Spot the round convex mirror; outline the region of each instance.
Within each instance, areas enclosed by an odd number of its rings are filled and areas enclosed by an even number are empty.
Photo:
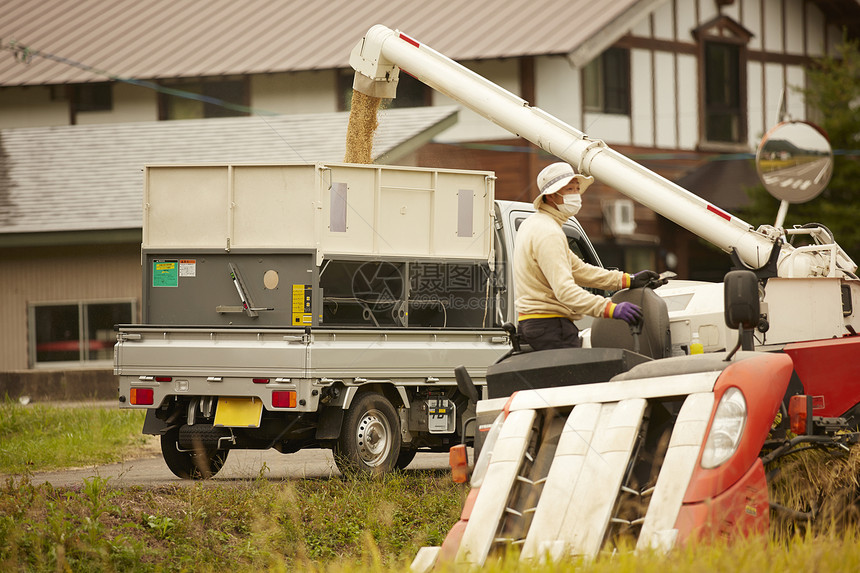
[[[833,163],[831,147],[823,131],[807,122],[790,121],[780,123],[770,130],[761,140],[756,155],[756,166],[759,177],[769,193],[776,198],[791,203],[803,203],[816,197],[825,189],[832,175]]]

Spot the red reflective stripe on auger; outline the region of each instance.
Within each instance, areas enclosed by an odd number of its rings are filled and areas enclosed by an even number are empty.
[[[709,204],[707,207],[708,210],[720,216],[726,220],[729,221],[731,220],[731,215],[728,214],[714,206]]]
[[[419,48],[420,47],[419,43],[415,40],[400,32],[399,36],[400,38],[417,48]]]

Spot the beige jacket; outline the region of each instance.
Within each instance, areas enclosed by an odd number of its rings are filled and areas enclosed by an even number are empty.
[[[603,316],[610,299],[589,293],[582,286],[616,291],[624,287],[625,273],[601,268],[585,263],[570,250],[561,225],[568,219],[553,206],[541,202],[536,213],[529,217],[521,224],[516,237],[513,272],[516,292],[516,308],[520,315],[546,314],[561,316],[576,320],[586,315],[596,317]]]

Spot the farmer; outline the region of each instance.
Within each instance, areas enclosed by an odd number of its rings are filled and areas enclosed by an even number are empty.
[[[610,290],[645,287],[651,280],[660,278],[656,272],[647,270],[632,275],[616,270],[608,270],[585,263],[570,250],[562,225],[570,217],[578,213],[581,207],[581,195],[595,179],[577,173],[569,163],[559,162],[545,167],[536,178],[540,194],[533,202],[537,212],[522,223],[517,234],[514,258],[514,281],[517,294],[518,332],[522,340],[536,350],[581,346],[578,327],[573,323],[585,315],[619,319],[631,324],[638,322],[642,315],[641,307],[629,302],[613,303],[609,298],[592,294],[582,287],[589,287]]]

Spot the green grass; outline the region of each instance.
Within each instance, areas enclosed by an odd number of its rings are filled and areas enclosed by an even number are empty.
[[[47,484],[34,486],[25,478],[9,478],[0,491],[0,570],[42,571],[68,570],[163,571],[213,571],[308,570],[345,564],[364,570],[373,567],[399,571],[406,567],[421,545],[439,545],[452,524],[457,520],[466,489],[440,472],[397,473],[375,480],[359,477],[349,480],[339,478],[278,481],[261,478],[226,485],[203,481],[192,485],[145,488],[112,488],[109,479],[90,478],[77,488],[54,488]]]
[[[0,474],[19,474],[29,472],[102,463],[117,462],[147,444],[146,436],[141,434],[145,412],[101,407],[66,407],[37,404],[23,406],[16,402],[7,399],[0,404]]]
[[[109,479],[91,478],[78,487],[58,489],[46,484],[34,486],[25,478],[9,479],[0,488],[0,570],[5,571],[312,571],[317,572],[404,571],[422,545],[438,545],[458,516],[467,487],[453,484],[443,472],[400,472],[375,480],[360,478],[299,479],[282,481],[265,479],[265,468],[259,478],[226,485],[203,481],[189,486],[112,488]],[[483,570],[493,572],[560,572],[605,573],[725,572],[754,573],[797,571],[860,571],[860,541],[854,531],[839,533],[807,533],[742,540],[729,545],[720,542],[687,546],[666,554],[603,553],[592,561],[573,559],[554,564],[523,565],[512,559],[492,561]]]
[[[277,480],[268,478],[265,465],[256,479],[151,487],[113,487],[111,480],[93,476],[75,487],[55,488],[49,484],[33,485],[28,477],[30,471],[116,461],[142,445],[142,413],[108,408],[73,408],[19,405],[8,401],[0,405],[0,472],[20,474],[0,482],[0,571],[236,571],[389,572],[405,570],[421,546],[439,546],[459,515],[468,487],[452,483],[447,472],[402,472],[374,480],[361,477]],[[632,553],[602,554],[592,561],[575,559],[553,564],[522,565],[515,559],[496,559],[481,570],[493,572],[663,573],[703,571],[753,573],[796,571],[860,571],[860,518],[857,499],[860,453],[856,447],[851,454],[840,459],[811,452],[789,460],[772,486],[778,499],[799,510],[820,509],[820,519],[810,528],[775,521],[769,539],[755,538],[727,544],[720,541],[679,548],[666,555]]]

